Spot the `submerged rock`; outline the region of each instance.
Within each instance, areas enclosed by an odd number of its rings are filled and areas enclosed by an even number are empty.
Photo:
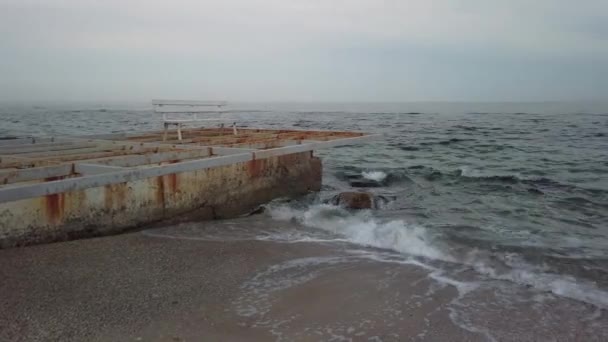
[[[374,206],[374,202],[373,195],[369,193],[363,192],[343,192],[335,196],[333,200],[332,199],[333,204],[342,206],[346,208],[353,209],[372,209]]]
[[[529,188],[528,191],[530,193],[539,195],[543,195],[544,193],[540,190],[536,188]]]
[[[384,185],[378,181],[365,179],[359,179],[361,180],[357,180],[351,181],[349,183],[351,187],[360,188],[364,188],[381,187]]]
[[[384,187],[389,186],[391,182],[398,180],[390,174],[388,174],[384,171],[364,171],[360,172],[349,170],[350,171],[339,172],[335,175],[340,179],[348,182],[351,187],[356,188],[373,188]]]
[[[258,207],[247,214],[244,216],[249,216],[258,215],[263,213],[266,212],[266,207],[264,206],[260,206]]]
[[[396,200],[396,196],[391,196],[375,195],[367,192],[357,191],[351,192],[343,192],[335,196],[329,200],[323,202],[341,206],[348,209],[382,209],[389,203]]]
[[[381,209],[391,202],[396,200],[398,198],[395,196],[389,196],[377,195],[373,197],[374,201],[374,208],[377,209]]]

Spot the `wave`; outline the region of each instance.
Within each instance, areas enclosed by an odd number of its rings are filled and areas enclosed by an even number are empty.
[[[462,167],[454,173],[462,180],[467,180],[473,182],[493,182],[513,184],[520,184],[532,187],[527,189],[531,193],[538,194],[548,190],[558,190],[566,192],[579,193],[594,197],[597,196],[604,196],[608,195],[608,190],[597,188],[590,188],[564,183],[554,179],[546,177],[529,176],[525,176],[518,173],[511,174],[507,173],[503,174],[499,173],[487,173],[466,167]]]
[[[362,174],[363,178],[371,180],[378,182],[382,182],[387,178],[387,174],[385,172],[381,171],[366,171],[362,172]]]
[[[340,171],[336,172],[334,175],[337,179],[348,182],[353,187],[357,188],[382,187],[386,187],[403,182],[411,182],[411,179],[406,174],[405,170],[393,170],[389,169],[369,170],[353,167],[345,167]]]
[[[603,308],[608,308],[608,293],[592,282],[567,275],[557,273],[545,264],[535,265],[529,263],[519,254],[510,252],[488,251],[472,249],[449,248],[439,235],[422,226],[409,224],[402,220],[381,221],[371,215],[369,211],[353,213],[336,206],[317,203],[306,208],[296,208],[285,205],[268,205],[269,213],[274,220],[295,221],[307,227],[319,229],[336,237],[334,241],[342,243],[347,242],[362,246],[391,251],[410,258],[403,259],[387,256],[378,250],[374,259],[378,261],[415,263],[432,271],[431,278],[453,286],[463,283],[450,277],[449,272],[453,268],[448,264],[459,264],[471,269],[479,277],[512,283],[544,292],[549,292],[555,295],[594,305]],[[317,241],[316,238],[297,240],[300,242]],[[418,262],[410,257],[422,257]],[[323,242],[333,241],[324,236]],[[442,264],[433,266],[437,260]]]
[[[505,267],[502,270],[498,267],[492,266],[488,261],[476,261],[471,263],[472,267],[477,273],[494,279],[507,281],[528,287],[532,287],[537,290],[550,292],[558,296],[567,298],[594,305],[605,309],[608,308],[608,292],[600,289],[593,283],[567,275],[553,273],[544,266],[538,266],[530,264],[522,260],[518,255],[512,254],[498,255]],[[472,255],[472,259],[478,259],[478,256]]]
[[[451,139],[437,141],[431,142],[423,142],[418,145],[424,146],[437,145],[450,145],[465,142],[477,141],[476,139],[462,138],[449,138]]]
[[[414,146],[400,145],[402,146],[398,146],[398,148],[404,151],[418,151],[421,149],[418,147]]]
[[[521,149],[513,146],[512,145],[498,144],[477,144],[473,146],[470,147],[473,148],[479,152],[494,152],[508,150],[516,150],[521,151]]]
[[[296,111],[292,112],[295,114],[304,115],[308,115],[327,114],[359,114],[355,112],[345,111],[328,111],[322,110],[324,111]],[[243,112],[247,112],[249,111],[245,111]]]
[[[474,115],[538,115],[537,113],[517,112],[469,112],[465,114]]]
[[[540,176],[529,176],[518,173],[511,173],[507,172],[503,173],[494,171],[488,172],[475,169],[466,166],[450,171],[441,170],[425,165],[414,165],[407,167],[404,171],[404,178],[414,174],[419,175],[430,181],[445,180],[475,183],[496,183],[519,184],[533,187],[530,192],[541,192],[544,190],[558,190],[572,192],[577,192],[593,196],[603,196],[608,195],[608,190],[601,188],[594,188],[584,187],[573,184],[564,183],[548,177]],[[542,170],[536,172],[542,174]]]
[[[468,141],[476,141],[475,139],[471,139],[455,138],[450,138],[452,139],[441,141],[437,144],[444,145],[448,145],[452,144],[457,143]]]
[[[432,244],[432,238],[426,229],[419,226],[407,224],[401,220],[382,222],[374,218],[367,212],[361,212],[353,214],[341,207],[327,204],[312,205],[306,211],[285,206],[269,207],[269,212],[274,219],[283,220],[295,220],[307,227],[318,228],[345,238],[349,241],[360,245],[392,250],[401,253],[425,257],[437,260],[454,261],[451,257]]]
[[[460,125],[456,125],[453,127],[458,128],[459,128],[463,130],[470,131],[478,131],[476,130],[481,129],[481,127],[472,126]]]
[[[375,115],[418,115],[427,114],[429,113],[417,112],[371,112],[368,114]]]
[[[456,173],[460,176],[465,178],[474,179],[492,180],[496,181],[512,183],[516,183],[523,179],[521,177],[519,174],[488,174],[465,166],[460,168]]]

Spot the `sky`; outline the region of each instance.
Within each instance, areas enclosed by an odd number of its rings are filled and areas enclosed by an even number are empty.
[[[156,98],[250,101],[577,101],[608,99],[608,0],[216,0],[0,0],[0,101],[145,101]]]

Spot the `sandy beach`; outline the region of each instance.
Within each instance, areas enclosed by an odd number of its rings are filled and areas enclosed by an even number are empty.
[[[446,291],[411,308],[408,301],[395,305],[395,299],[411,297],[426,292],[424,271],[397,266],[343,265],[301,284],[295,278],[292,285],[264,299],[271,303],[266,316],[268,324],[261,324],[255,314],[248,317],[239,314],[249,302],[261,299],[243,289],[243,284],[270,266],[301,258],[335,257],[336,252],[320,246],[253,241],[220,242],[168,239],[144,236],[140,233],[0,251],[1,286],[0,339],[8,341],[61,340],[137,341],[256,340],[328,340],[349,336],[364,339],[375,337],[381,340],[395,340],[406,337],[414,338],[428,328],[427,337],[444,338],[458,336],[463,339],[476,339],[475,335],[454,327],[440,304],[455,294]],[[410,278],[410,285],[398,290],[392,288],[398,281],[378,283],[387,274],[400,278]],[[436,320],[431,330],[425,320],[430,313]],[[393,314],[383,314],[389,307]]]
[[[429,277],[429,270],[415,265],[374,260],[365,249],[355,252],[347,245],[298,242],[292,243],[239,239],[219,241],[207,238],[205,224],[194,224],[188,229],[179,226],[156,230],[132,233],[123,235],[5,250],[0,251],[0,301],[0,339],[6,341],[265,341],[392,341],[415,340],[438,341],[482,341],[496,339],[469,321],[455,317],[455,301],[459,296],[459,287],[441,284]],[[486,311],[475,311],[496,331],[511,331],[511,335],[502,334],[500,340],[601,340],[601,335],[593,335],[593,321],[575,320],[580,336],[572,335],[572,319],[560,317],[560,306],[555,306],[555,323],[549,335],[533,308],[518,308],[512,302],[507,308],[493,307],[501,303],[490,294],[480,290],[476,299],[487,297]],[[525,309],[526,319],[514,318],[512,322],[505,321],[506,316]]]

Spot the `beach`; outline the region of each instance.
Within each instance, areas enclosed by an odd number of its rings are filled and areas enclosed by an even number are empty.
[[[285,262],[318,258],[340,258],[340,253],[324,247],[307,244],[284,244],[260,241],[203,241],[160,238],[134,233],[124,235],[0,251],[2,279],[1,291],[3,299],[1,315],[1,340],[73,340],[126,341],[149,340],[185,341],[202,340],[305,340],[330,339],[335,336],[369,338],[376,336],[384,341],[407,337],[415,337],[429,328],[424,321],[429,314],[437,310],[437,305],[454,296],[453,291],[446,290],[431,301],[420,300],[421,305],[408,308],[408,302],[391,305],[398,296],[424,295],[427,287],[424,271],[392,265],[377,267],[370,265],[333,265],[321,272],[318,277],[301,283],[296,279],[283,290],[263,298],[257,298],[241,286],[268,268]],[[428,332],[428,337],[455,336],[475,338],[474,334],[461,331],[450,322],[446,312],[436,312],[437,326]],[[249,301],[273,301],[264,317],[268,323],[261,322],[255,313],[245,315]],[[417,285],[393,291],[398,279],[388,280],[387,273],[417,281]],[[384,286],[379,288],[376,281],[386,277]],[[393,316],[383,316],[387,309],[394,310]]]
[[[345,130],[379,133],[384,137],[369,144],[336,148],[316,153],[324,161],[322,190],[297,198],[277,198],[256,211],[261,214],[223,221],[161,222],[123,235],[0,250],[0,339],[12,341],[50,340],[145,341],[237,341],[241,340],[280,341],[604,341],[608,339],[608,248],[608,182],[607,107],[589,104],[420,103],[350,104],[243,104],[231,115],[245,127]],[[137,132],[161,127],[147,106],[1,107],[0,113],[8,118],[0,132],[2,136],[53,135],[80,133]],[[335,195],[364,191],[374,198],[374,209],[350,210],[334,204]]]
[[[198,0],[164,1],[0,0],[0,341],[182,341],[477,342],[608,342],[608,1],[485,1],[417,0],[356,1]]]
[[[507,305],[494,293],[482,291],[467,299],[466,291],[443,281],[431,271],[393,255],[353,246],[292,241],[271,241],[240,236],[218,235],[213,223],[191,223],[114,236],[0,251],[2,305],[0,311],[0,339],[15,341],[69,340],[76,341],[196,341],[204,340],[243,341],[349,341],[455,340],[464,341],[511,340],[599,341],[604,339],[606,320],[605,314],[596,312],[591,306],[581,307],[568,301],[547,299]],[[472,302],[486,303],[485,309],[468,318],[455,316]],[[546,309],[552,309],[553,322],[544,322]],[[576,307],[578,318],[560,315],[573,313]],[[535,309],[530,303],[543,306]]]

